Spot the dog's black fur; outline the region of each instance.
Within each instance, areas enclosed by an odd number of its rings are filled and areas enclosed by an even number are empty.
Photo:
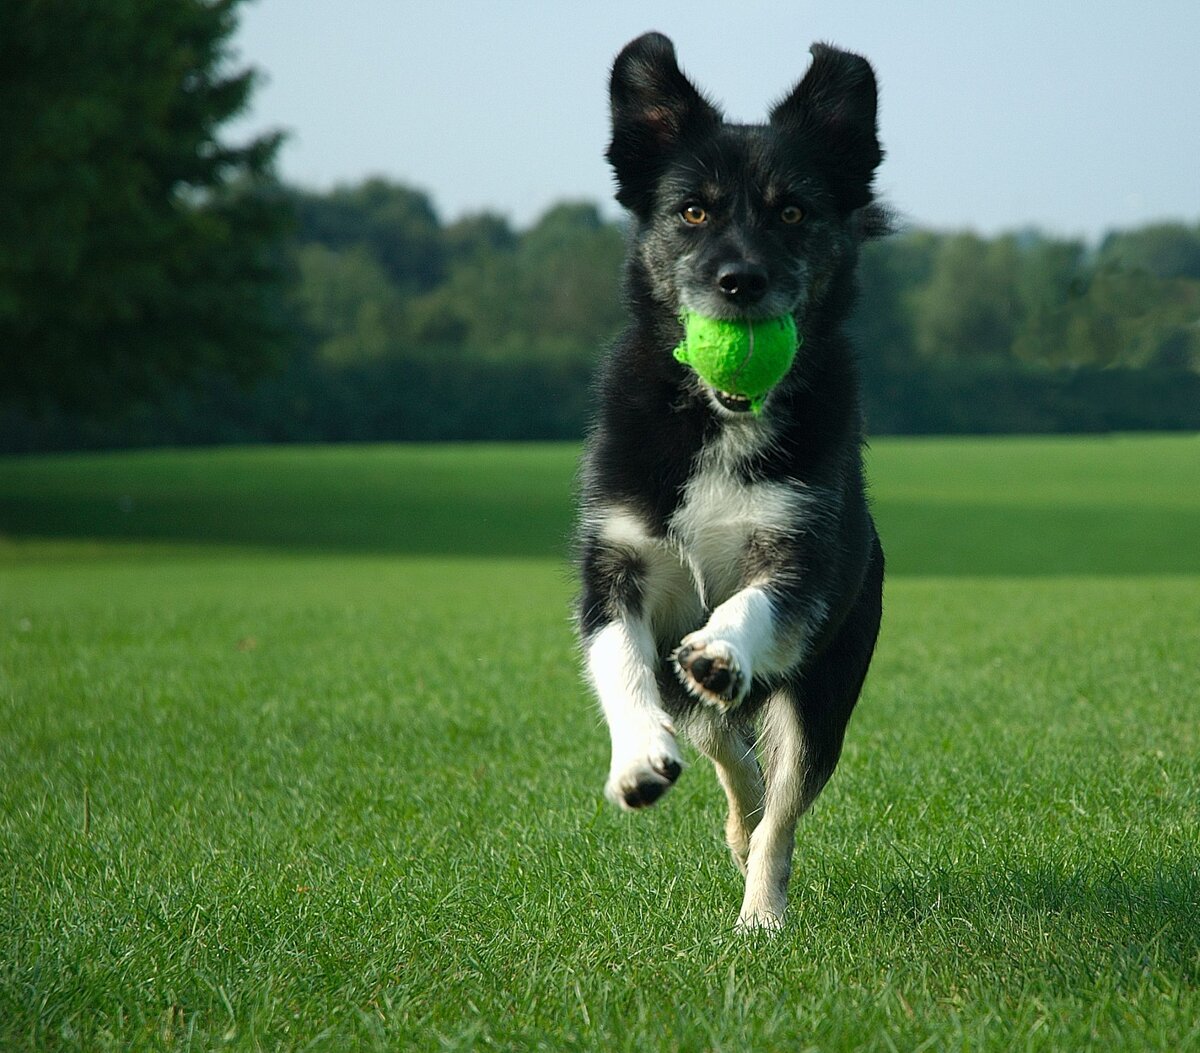
[[[631,320],[599,370],[596,414],[582,469],[580,632],[615,744],[608,794],[626,808],[655,801],[680,773],[679,757],[670,749],[676,724],[714,760],[730,798],[730,846],[749,878],[741,925],[773,927],[781,921],[795,819],[821,790],[837,763],[845,729],[868,668],[880,621],[884,558],[864,494],[859,384],[855,359],[842,329],[854,300],[858,244],[886,228],[870,186],[882,154],[876,136],[876,84],[870,65],[858,56],[816,44],[810,71],[762,125],[729,125],[679,70],[670,40],[652,32],[633,41],[617,56],[611,77],[612,139],[607,155],[633,226],[625,281]],[[673,357],[684,308],[715,318],[763,318],[792,313],[804,340],[791,370],[755,416],[743,400],[713,390]],[[742,670],[764,628],[773,641],[769,659]],[[733,748],[752,754],[756,741],[764,772],[737,767]],[[648,757],[640,764],[633,746],[645,725]],[[652,681],[639,682],[639,653],[652,667]],[[764,813],[771,830],[751,835]],[[639,696],[627,707],[620,684]],[[655,719],[668,731],[670,741],[652,731]]]

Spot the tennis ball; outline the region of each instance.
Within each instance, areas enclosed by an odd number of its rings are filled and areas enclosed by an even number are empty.
[[[786,374],[790,368],[801,340],[793,317],[788,315],[762,320],[740,319],[729,320],[708,318],[686,311],[682,318],[685,329],[685,340],[673,350],[676,359],[692,367],[702,379],[721,392],[749,398],[753,413],[759,413],[768,393]]]

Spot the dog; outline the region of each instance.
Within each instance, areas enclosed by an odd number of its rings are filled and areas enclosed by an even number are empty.
[[[728,800],[727,844],[746,881],[737,928],[774,931],[783,925],[797,822],[832,775],[874,649],[881,617],[884,558],[865,494],[859,385],[855,358],[842,329],[854,303],[856,258],[862,240],[886,231],[886,212],[873,200],[872,179],[882,156],[877,134],[875,75],[864,57],[817,44],[807,73],[761,125],[729,124],[682,72],[669,38],[650,32],[628,43],[613,63],[610,86],[612,131],[607,156],[631,224],[624,282],[630,321],[598,367],[595,409],[579,471],[578,561],[581,584],[577,613],[585,669],[611,733],[611,762],[605,794],[623,809],[641,809],[657,801],[682,773],[681,735],[711,760]],[[714,389],[674,357],[684,310],[719,319],[758,319],[793,314],[803,340],[790,371],[753,412],[747,399]]]

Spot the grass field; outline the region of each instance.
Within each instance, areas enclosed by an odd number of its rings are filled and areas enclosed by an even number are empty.
[[[699,760],[655,811],[627,817],[601,802],[607,739],[580,680],[568,616],[572,584],[564,561],[575,450],[565,447],[251,449],[0,459],[0,1049],[861,1050],[1200,1050],[1200,438],[1122,437],[1080,440],[878,441],[870,456],[876,506],[889,557],[884,636],[837,775],[800,829],[789,928],[777,939],[733,935],[741,884],[721,845],[722,793]]]

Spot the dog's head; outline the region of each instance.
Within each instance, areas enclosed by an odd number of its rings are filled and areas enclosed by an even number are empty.
[[[626,45],[615,61],[611,78],[612,138],[607,155],[617,177],[617,199],[631,211],[637,224],[637,251],[655,297],[672,311],[688,310],[716,318],[762,318],[791,313],[801,317],[820,300],[856,243],[856,214],[872,201],[872,179],[882,155],[876,132],[876,83],[870,64],[861,57],[823,45],[813,45],[811,67],[796,87],[772,110],[766,125],[730,125],[680,70],[669,38],[650,32]]]

